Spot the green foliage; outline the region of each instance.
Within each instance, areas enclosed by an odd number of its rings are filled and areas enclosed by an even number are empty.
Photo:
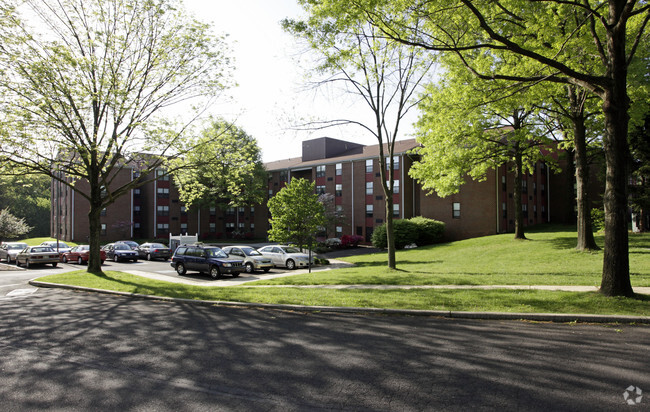
[[[395,241],[396,249],[402,249],[406,246],[413,244],[419,246],[441,242],[444,236],[444,223],[435,220],[422,217],[415,217],[410,219],[400,219],[393,222],[394,227]],[[386,223],[374,228],[371,241],[374,247],[382,249],[387,248]]]
[[[29,236],[47,236],[50,232],[50,193],[51,179],[43,175],[26,174],[15,171],[15,175],[4,176],[0,176],[0,209],[10,209],[14,215],[18,218],[24,219],[27,224],[32,227]]]
[[[324,224],[324,206],[318,199],[318,195],[314,193],[315,189],[315,182],[309,182],[304,178],[292,179],[290,183],[283,188],[268,201],[268,206],[271,216],[270,220],[271,228],[268,232],[268,239],[282,243],[294,242],[299,248],[308,244]]]
[[[2,209],[0,212],[0,240],[13,239],[17,238],[24,235],[29,232],[32,228],[25,223],[24,219],[18,218],[11,213],[8,209]]]
[[[216,203],[234,207],[258,204],[263,201],[265,193],[266,174],[261,158],[261,152],[255,139],[240,128],[221,119],[211,119],[209,124],[198,138],[189,139],[187,152],[182,158],[174,159],[170,162],[175,183],[179,190],[179,199],[188,206],[211,206]]]
[[[418,230],[418,237],[416,243],[418,246],[427,245],[438,243],[443,241],[445,229],[445,223],[437,220],[427,218],[419,216],[408,219],[416,225]]]
[[[605,226],[605,212],[601,209],[599,209],[595,208],[591,210],[591,214],[592,228],[594,232],[598,232],[604,230]]]

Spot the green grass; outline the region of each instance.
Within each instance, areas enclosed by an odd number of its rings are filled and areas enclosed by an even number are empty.
[[[24,242],[28,244],[29,246],[33,246],[40,245],[42,242],[47,241],[56,241],[56,239],[51,237],[40,237],[36,238],[30,238],[17,241],[20,242]],[[64,241],[60,240],[66,244],[71,247],[77,246],[77,243],[73,242]]]
[[[341,259],[353,263],[357,267],[258,281],[253,285],[317,285],[340,284],[429,285],[574,285],[599,286],[601,281],[603,254],[602,250],[594,252],[579,252],[574,249],[577,243],[576,233],[565,228],[547,227],[527,233],[528,240],[516,241],[511,234],[484,237],[396,252],[398,270],[388,270],[386,253],[357,256]],[[633,286],[650,286],[650,234],[630,234],[630,272]],[[602,247],[603,235],[596,235],[597,242]]]
[[[512,234],[492,236],[402,251],[397,254],[398,270],[387,270],[385,253],[345,258],[358,266],[352,268],[324,271],[247,283],[246,286],[219,287],[217,281],[214,286],[194,286],[160,281],[119,272],[107,272],[103,274],[91,274],[81,271],[49,276],[39,279],[48,282],[135,293],[190,299],[306,305],[461,311],[481,311],[608,314],[650,316],[650,295],[639,295],[635,298],[607,298],[595,292],[568,292],[533,290],[487,289],[418,289],[402,290],[299,288],[291,285],[330,285],[334,284],[391,285],[576,285],[599,286],[601,278],[602,251],[583,253],[575,251],[576,233],[565,228],[545,227],[527,233],[529,240],[514,241]],[[650,286],[650,234],[632,234],[630,238],[630,271],[633,286]],[[596,239],[602,248],[603,237],[599,234]],[[266,288],[261,285],[275,285],[280,287]]]
[[[342,290],[326,289],[242,287],[204,287],[179,284],[144,278],[120,272],[106,272],[100,275],[79,271],[43,277],[37,280],[46,282],[75,285],[124,292],[189,299],[325,306],[363,307],[425,310],[545,313],[600,314],[650,316],[650,296],[642,295],[634,299],[626,298],[607,298],[597,293],[559,292],[532,290],[507,290],[503,289],[485,290],[416,289],[412,290]]]

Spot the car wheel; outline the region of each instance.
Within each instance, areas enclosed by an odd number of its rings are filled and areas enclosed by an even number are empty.
[[[65,263],[69,262],[68,261],[66,256],[63,256],[62,258],[62,262]]]
[[[239,276],[241,274],[238,272],[234,272],[236,273],[232,273],[232,277],[235,278]]]
[[[28,268],[30,267],[30,264],[29,259],[26,259],[25,263],[25,267]]]
[[[18,260],[17,258],[15,262],[15,263],[17,267],[20,267],[21,266],[19,261]]]
[[[185,275],[186,271],[184,264],[180,263],[179,262],[176,266],[176,271],[178,274],[179,275]]]
[[[105,261],[103,260],[101,260],[101,264],[103,265]]]
[[[265,268],[263,269],[264,273],[268,273],[269,272],[271,268]]]
[[[80,256],[77,261],[78,264],[81,265],[83,264],[83,260]]]
[[[146,259],[149,261],[151,261],[152,257],[151,259],[151,254],[148,253],[146,256]]]
[[[246,272],[248,273],[252,273],[254,272],[254,268],[253,264],[249,262],[250,263],[246,263],[245,268]]]
[[[118,262],[118,256],[116,255],[115,254],[113,258],[114,262]]]
[[[286,261],[286,265],[287,269],[292,270],[294,270],[296,267],[295,262],[291,259],[290,259]]]
[[[220,270],[219,270],[218,266],[212,266],[210,270],[210,276],[214,279],[219,279],[221,276]]]
[[[57,267],[58,263],[57,262],[53,262],[52,265],[53,267]]]

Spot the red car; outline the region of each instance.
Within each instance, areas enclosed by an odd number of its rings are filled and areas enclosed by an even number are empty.
[[[62,263],[75,262],[79,264],[87,263],[89,259],[90,249],[90,245],[79,245],[74,247],[68,252],[63,253],[61,259]],[[106,259],[106,254],[104,250],[100,250],[100,256],[102,265]]]

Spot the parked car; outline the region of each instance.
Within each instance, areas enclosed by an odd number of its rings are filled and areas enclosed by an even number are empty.
[[[52,264],[53,267],[56,267],[60,258],[60,254],[50,247],[48,246],[42,246],[29,246],[25,248],[16,255],[16,265],[20,266],[23,264],[28,267],[39,264]]]
[[[71,262],[75,262],[81,265],[81,264],[88,263],[90,252],[90,245],[79,245],[74,247],[68,252],[64,253],[61,257],[61,261],[64,263]],[[106,259],[106,253],[104,250],[100,250],[100,256],[102,265]]]
[[[245,272],[252,273],[256,270],[262,270],[267,273],[274,266],[271,258],[264,256],[256,249],[250,246],[228,246],[223,248],[224,252],[231,256],[232,256],[244,259]]]
[[[115,242],[118,243],[123,243],[128,245],[132,250],[136,250],[137,249],[139,245],[137,242],[130,240],[122,240],[120,241]]]
[[[243,259],[231,258],[220,248],[215,246],[191,245],[181,245],[176,250],[172,258],[171,265],[179,275],[183,275],[188,271],[196,271],[200,273],[209,273],[213,279],[218,279],[225,273],[237,277],[241,272],[245,270]]]
[[[281,266],[291,270],[301,267],[309,267],[309,256],[301,251],[297,247],[281,245],[271,245],[269,246],[265,246],[259,249],[260,253],[265,256],[270,257],[275,266]]]
[[[130,248],[127,244],[118,242],[114,243],[110,243],[106,245],[101,249],[105,251],[106,259],[110,259],[116,262],[121,261],[126,261],[130,260],[137,263],[138,257],[138,253]]]
[[[145,258],[148,260],[159,259],[166,260],[170,257],[171,253],[169,248],[163,244],[159,243],[144,243],[136,248],[140,258]]]
[[[40,244],[40,246],[46,246],[50,247],[54,250],[57,251],[57,249],[60,255],[71,250],[71,247],[65,243],[61,241],[58,241],[58,250],[57,247],[57,241],[45,241]]]
[[[3,260],[9,263],[16,260],[16,256],[19,252],[28,247],[27,243],[19,242],[10,242],[4,243],[0,246],[0,260]]]

